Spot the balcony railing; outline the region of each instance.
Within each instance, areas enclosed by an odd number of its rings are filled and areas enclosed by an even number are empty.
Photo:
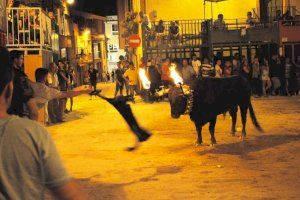
[[[33,49],[51,49],[52,19],[39,7],[26,7],[22,8],[7,8],[7,48],[20,48],[24,49],[28,48]]]
[[[160,48],[166,46],[197,46],[201,45],[201,41],[202,23],[205,20],[181,20],[174,22],[178,28],[176,31],[174,28],[175,32],[170,31],[172,26],[173,22],[169,21],[165,21],[163,24],[163,29],[157,32],[158,26],[158,22],[152,22],[151,30],[147,31],[144,28],[143,33],[143,40],[145,48]]]

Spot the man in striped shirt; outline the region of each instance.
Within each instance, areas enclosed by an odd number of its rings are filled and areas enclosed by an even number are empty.
[[[215,75],[215,70],[211,63],[210,63],[209,59],[206,58],[205,57],[202,65],[201,68],[201,77],[214,77]]]

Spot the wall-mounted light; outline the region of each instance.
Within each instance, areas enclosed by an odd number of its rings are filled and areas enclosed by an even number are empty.
[[[69,5],[73,5],[75,2],[75,0],[67,0],[67,2]]]

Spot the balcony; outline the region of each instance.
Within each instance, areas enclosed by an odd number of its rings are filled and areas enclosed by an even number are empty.
[[[300,18],[295,20],[290,21],[280,22],[279,25],[280,40],[280,44],[287,43],[299,43],[300,41]]]
[[[158,22],[152,22],[152,26],[150,30],[146,30],[145,28],[142,28],[143,32],[143,44],[146,49],[160,49],[174,47],[178,48],[193,47],[199,47],[202,43],[201,33],[202,31],[202,24],[203,20],[179,20],[174,22],[178,28],[177,33],[170,32],[173,21],[165,21],[163,24],[163,28],[159,32],[155,29],[158,29]]]
[[[51,38],[52,32],[52,21],[50,17],[39,7],[25,7],[19,8],[7,8],[7,47],[12,49],[37,50],[45,49],[50,50],[52,49],[52,42]]]

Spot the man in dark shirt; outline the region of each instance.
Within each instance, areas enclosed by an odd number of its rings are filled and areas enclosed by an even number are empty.
[[[152,95],[155,94],[156,90],[157,88],[158,90],[161,84],[161,75],[158,70],[157,66],[155,65],[155,61],[153,58],[151,61],[151,65],[149,67],[148,71],[150,82],[151,82],[150,87],[150,91]]]
[[[57,76],[58,76],[60,91],[64,91],[63,92],[67,91],[68,84],[70,84],[70,80],[68,78],[65,70],[64,67],[65,66],[63,62],[61,61],[59,61],[58,64],[59,69],[58,70]],[[67,99],[65,98],[61,98],[63,99],[59,99],[59,111],[58,118],[57,122],[64,122],[64,121],[63,117],[66,109],[66,105]]]
[[[33,98],[33,91],[29,83],[30,81],[27,76],[23,71],[24,57],[22,52],[16,50],[12,50],[10,54],[10,58],[11,58],[14,71],[14,80],[13,78],[14,87],[12,101],[10,108],[8,109],[8,113],[12,115],[16,115],[20,117],[27,117],[33,120],[38,120],[38,109],[36,104]]]
[[[281,87],[280,77],[280,73],[281,63],[279,58],[277,54],[273,55],[271,60],[270,63],[270,75],[272,83],[273,89],[273,95],[276,94],[278,94]]]
[[[115,72],[116,76],[116,85],[115,96],[114,94],[115,98],[120,91],[120,93],[121,97],[123,94],[123,90],[125,81],[123,76],[124,72],[122,68],[120,61],[118,64],[118,67]]]

